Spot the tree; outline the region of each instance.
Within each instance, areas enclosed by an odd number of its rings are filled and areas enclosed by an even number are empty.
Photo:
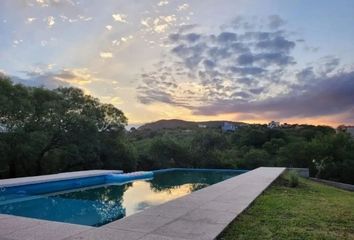
[[[124,141],[122,137],[127,120],[122,111],[109,104],[101,104],[98,99],[84,94],[82,90],[74,88],[62,88],[51,90],[12,84],[9,79],[3,77],[0,81],[0,123],[6,130],[1,133],[0,144],[0,149],[3,153],[2,164],[7,166],[9,176],[13,177],[25,175],[35,175],[66,170],[78,169],[101,168],[104,164],[100,156],[104,156],[112,162],[114,157],[100,153],[110,146],[101,144],[104,139],[102,136],[109,133],[114,139],[111,147],[120,146],[117,150],[110,152],[115,156],[116,161],[123,161],[117,157],[122,157],[122,153],[129,155],[128,152],[133,152]],[[130,169],[134,168],[134,164],[125,168]],[[113,166],[121,166],[114,163]]]
[[[270,156],[266,151],[259,149],[250,149],[244,156],[242,160],[238,162],[238,167],[244,169],[253,169],[259,167],[265,166],[269,166],[273,165],[270,161]]]

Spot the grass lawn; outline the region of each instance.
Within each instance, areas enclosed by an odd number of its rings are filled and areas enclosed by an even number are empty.
[[[219,236],[218,240],[251,239],[249,240],[262,239],[341,239],[354,239],[354,192],[350,192],[331,187],[308,180],[304,179],[300,179],[299,187],[293,188],[288,187],[288,181],[286,176],[279,179],[254,202],[252,206],[231,223],[229,227]]]

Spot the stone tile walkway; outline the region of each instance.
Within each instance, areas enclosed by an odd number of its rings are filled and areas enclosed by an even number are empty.
[[[286,169],[284,168],[270,168],[262,167],[202,189],[185,196],[155,207],[150,208],[144,211],[111,223],[98,228],[69,224],[52,222],[4,215],[0,215],[0,239],[12,240],[19,239],[84,240],[203,240],[214,240],[223,230],[227,225],[243,211]]]

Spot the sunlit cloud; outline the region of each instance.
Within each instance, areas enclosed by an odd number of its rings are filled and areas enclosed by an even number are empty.
[[[87,17],[80,15],[78,15],[78,19],[84,21],[89,21],[93,20],[93,17]]]
[[[122,104],[123,104],[123,102],[121,98],[116,96],[102,96],[101,98],[102,102],[107,103],[114,104],[112,105],[118,106]]]
[[[29,24],[36,20],[37,19],[33,17],[29,17],[28,19],[27,17],[26,23]]]
[[[115,21],[123,23],[127,23],[127,19],[126,21],[127,16],[123,14],[113,14],[112,16],[114,20]]]
[[[68,4],[75,7],[76,3],[74,0],[35,0],[35,4],[37,4],[37,6],[44,7],[48,7],[55,6],[61,4]],[[30,6],[34,6],[34,5],[30,0],[26,0],[27,5]]]
[[[119,46],[120,45],[120,41],[118,40],[113,40],[112,43],[113,46]]]
[[[40,5],[42,7],[48,7],[49,5],[49,1],[47,0],[36,0],[36,3]]]
[[[183,4],[179,6],[178,6],[177,10],[180,11],[181,11],[185,10],[189,8],[189,5],[185,3]]]
[[[163,6],[168,4],[169,2],[167,0],[163,0],[159,2],[158,5],[159,6]]]
[[[19,44],[23,43],[23,40],[21,39],[17,40],[14,40],[12,45],[13,47],[17,47]]]
[[[134,36],[130,35],[126,37],[121,37],[121,41],[124,42],[126,42],[134,38],[132,37]]]
[[[91,74],[87,68],[80,68],[76,69],[64,69],[61,73],[56,75],[55,78],[55,79],[73,84],[81,85],[85,85],[93,82],[94,81],[94,77]]]
[[[43,47],[47,46],[48,42],[46,40],[42,40],[40,43],[41,46]]]
[[[110,25],[106,25],[105,28],[110,31],[111,31],[113,27]]]
[[[155,18],[148,17],[148,18],[141,20],[141,24],[146,27],[148,31],[159,33],[163,33],[166,32],[167,29],[173,25],[173,23],[177,21],[177,19],[176,15],[172,14],[172,15],[159,16]]]
[[[113,53],[111,52],[100,52],[100,57],[106,59],[113,58]]]
[[[53,16],[49,16],[46,20],[48,27],[51,28],[55,23],[55,18]]]

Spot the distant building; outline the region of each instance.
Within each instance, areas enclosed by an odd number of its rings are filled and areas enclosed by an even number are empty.
[[[354,139],[354,126],[350,126],[340,125],[339,127],[338,125],[337,132],[345,132],[350,134],[352,138],[353,137]]]
[[[207,125],[203,124],[198,124],[198,128],[207,128]]]
[[[228,122],[224,122],[224,124],[222,126],[222,132],[234,132],[236,130],[236,126],[233,124]]]
[[[268,124],[268,128],[272,128],[270,129],[275,128],[281,127],[280,126],[280,122],[272,121],[269,123]]]
[[[347,132],[354,138],[354,126],[351,126],[347,128]]]
[[[4,125],[0,124],[0,133],[8,132],[7,131],[7,129]]]

